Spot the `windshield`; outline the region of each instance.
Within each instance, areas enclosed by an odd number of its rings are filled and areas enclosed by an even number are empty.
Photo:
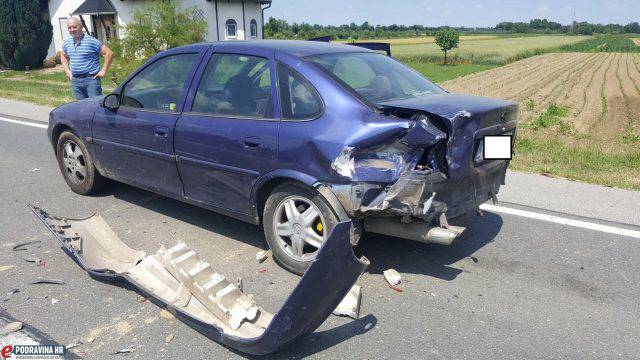
[[[336,53],[309,57],[308,60],[320,66],[335,76],[370,102],[377,104],[387,101],[417,97],[428,94],[441,94],[446,92],[419,74],[387,56],[375,53]]]

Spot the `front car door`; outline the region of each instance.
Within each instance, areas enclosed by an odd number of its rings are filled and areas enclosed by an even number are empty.
[[[189,84],[206,49],[199,52],[181,53],[171,54],[160,58],[147,65],[124,84],[120,93],[120,106],[115,112],[103,107],[95,114],[92,125],[92,134],[97,160],[101,168],[108,176],[127,183],[169,195],[182,196],[182,188],[175,162],[173,143],[174,139],[174,128],[183,106]]]
[[[176,124],[175,135],[175,150],[179,172],[183,182],[185,196],[189,199],[235,213],[249,214],[251,189],[258,178],[276,167],[278,138],[279,116],[275,91],[275,71],[272,52],[256,50],[250,53],[217,53],[214,48],[208,62],[201,65],[203,73],[199,81],[194,81],[184,113]]]

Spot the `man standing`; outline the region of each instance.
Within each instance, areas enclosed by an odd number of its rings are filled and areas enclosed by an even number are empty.
[[[72,84],[72,90],[75,97],[78,100],[102,95],[101,80],[106,74],[111,64],[113,57],[113,53],[108,47],[92,36],[83,33],[82,27],[82,23],[79,18],[71,17],[67,21],[68,30],[71,36],[70,38],[66,39],[63,45],[63,55],[61,59],[65,72]],[[100,58],[101,55],[105,57],[103,69],[100,69]]]

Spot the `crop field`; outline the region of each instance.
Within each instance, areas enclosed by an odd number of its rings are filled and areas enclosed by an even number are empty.
[[[560,51],[579,52],[640,52],[640,43],[637,38],[636,40],[624,35],[599,35],[587,40],[579,42],[574,44],[564,45],[560,47]]]
[[[582,180],[616,186],[640,189],[640,53],[583,53],[550,53],[521,60],[499,68],[477,73],[442,83],[443,87],[451,91],[513,100],[520,104],[520,138],[516,151],[520,153],[513,162],[514,168],[539,172],[548,172]]]
[[[572,44],[588,39],[588,37],[582,36],[543,35],[541,36],[505,37],[497,37],[489,39],[471,40],[466,40],[461,39],[458,49],[450,50],[449,55],[462,61],[475,63],[494,64],[503,64],[507,63],[509,59],[522,53],[539,49],[549,49]],[[392,46],[392,52],[394,56],[404,60],[432,61],[443,57],[442,52],[435,43],[415,43],[413,44],[400,44]]]

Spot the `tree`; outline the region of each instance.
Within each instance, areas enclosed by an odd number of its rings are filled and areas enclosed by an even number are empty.
[[[447,65],[447,52],[450,50],[458,47],[459,39],[459,34],[454,30],[449,28],[445,28],[436,32],[435,37],[435,42],[440,48],[444,53],[444,64]]]
[[[125,54],[129,56],[143,56],[148,57],[167,49],[204,41],[207,31],[207,22],[198,18],[195,7],[188,8],[183,11],[179,10],[177,0],[150,2],[141,9],[134,10],[132,20],[124,29],[123,45]]]
[[[624,26],[624,32],[627,33],[631,33],[640,34],[640,24],[637,22],[632,22],[634,23],[630,23]]]
[[[48,1],[40,0],[0,0],[0,65],[14,69],[37,68],[41,67],[47,53],[52,37],[52,26],[49,20],[47,8]]]

